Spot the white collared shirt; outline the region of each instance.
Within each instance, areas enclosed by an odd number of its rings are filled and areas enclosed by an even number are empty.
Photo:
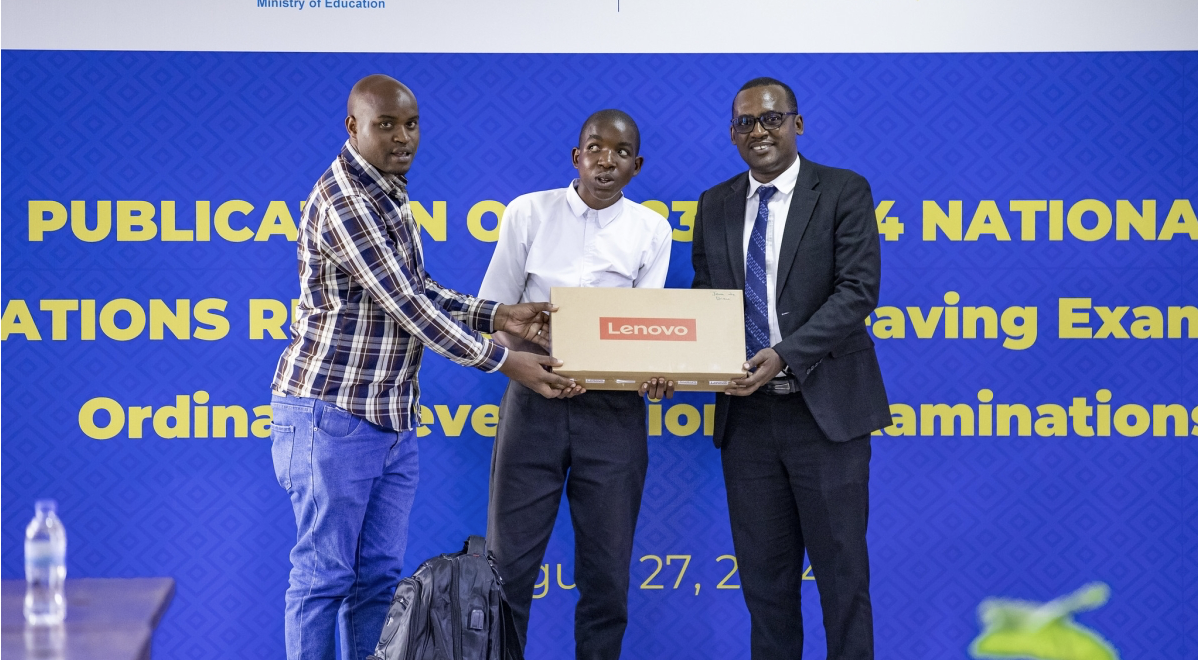
[[[576,192],[577,179],[567,188],[531,193],[518,197],[507,206],[501,224],[499,238],[478,297],[506,304],[549,301],[551,287],[663,288],[667,274],[672,240],[672,229],[667,220],[648,208],[623,197],[611,206],[600,210],[591,209]]]
[[[778,263],[787,217],[799,173],[801,158],[796,158],[795,162],[771,182],[763,184],[755,180],[750,172],[748,176],[749,182],[747,194],[743,243],[746,260],[749,245],[760,202],[757,193],[758,188],[766,185],[773,186],[777,189],[767,203],[769,217],[765,236],[766,244],[765,254],[768,302],[768,317],[771,347],[782,341],[776,306],[777,295],[776,291]]]

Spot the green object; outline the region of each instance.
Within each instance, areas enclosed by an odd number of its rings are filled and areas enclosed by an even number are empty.
[[[1109,600],[1110,590],[1105,583],[1092,583],[1071,594],[1043,603],[989,597],[978,606],[978,617],[983,630],[970,646],[970,655],[979,660],[1119,660],[1118,651],[1098,633],[1075,622],[1072,614],[1099,608]]]

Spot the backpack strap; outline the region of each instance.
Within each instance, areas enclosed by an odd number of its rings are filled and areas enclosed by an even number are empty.
[[[486,548],[486,542],[484,537],[472,535],[468,537],[464,550],[467,555],[471,555],[483,557],[487,557]]]

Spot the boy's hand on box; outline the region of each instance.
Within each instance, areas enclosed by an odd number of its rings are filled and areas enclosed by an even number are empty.
[[[663,378],[653,378],[641,385],[639,391],[641,395],[647,395],[652,400],[660,400],[664,398],[672,398],[675,390],[675,385],[673,381]]]

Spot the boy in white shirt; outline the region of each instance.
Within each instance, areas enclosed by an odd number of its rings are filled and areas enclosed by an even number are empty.
[[[575,396],[578,387],[553,400],[544,398],[512,380],[502,402],[492,462],[487,537],[517,623],[521,647],[525,644],[534,587],[565,487],[575,534],[575,581],[580,594],[574,621],[577,659],[618,659],[627,622],[627,596],[632,545],[648,461],[644,393],[655,399],[673,395],[673,382],[655,378],[635,392],[594,391]],[[580,177],[565,188],[521,195],[507,207],[494,254],[478,296],[503,303],[549,299],[550,287],[664,287],[672,239],[671,225],[657,213],[623,197],[622,188],[642,169],[639,128],[630,116],[619,110],[601,110],[587,119],[571,157]],[[498,333],[496,339],[512,348],[544,353],[540,346]]]

